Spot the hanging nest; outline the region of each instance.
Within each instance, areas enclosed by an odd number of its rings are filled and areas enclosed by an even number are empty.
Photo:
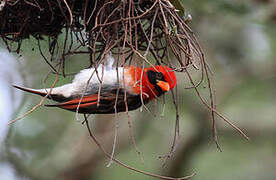
[[[67,57],[77,53],[85,54],[89,54],[91,65],[103,60],[103,54],[110,50],[115,54],[120,55],[122,65],[134,63],[141,65],[145,62],[150,64],[161,64],[169,66],[178,70],[184,70],[187,66],[192,65],[195,67],[202,63],[203,55],[192,31],[184,21],[184,19],[178,15],[177,11],[171,3],[167,0],[111,0],[107,1],[93,0],[60,0],[54,1],[48,0],[44,1],[30,0],[1,0],[2,8],[0,8],[0,34],[10,51],[20,52],[22,40],[32,36],[39,40],[49,37],[49,50],[53,57],[57,46],[57,38],[64,29],[66,34],[62,56],[59,60],[64,64]],[[15,41],[18,47],[13,46]],[[53,58],[48,59],[53,61]]]

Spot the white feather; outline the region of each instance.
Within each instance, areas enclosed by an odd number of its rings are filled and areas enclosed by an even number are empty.
[[[112,67],[114,63],[114,59],[111,52],[110,52],[106,54],[105,57],[105,69],[108,70],[112,69]]]
[[[53,94],[60,94],[66,97],[69,97],[73,95],[80,95],[86,92],[85,94],[94,93],[98,92],[99,87],[101,81],[102,83],[102,87],[105,88],[118,87],[118,83],[120,88],[121,86],[122,88],[122,84],[120,84],[121,80],[123,77],[123,71],[124,71],[123,67],[119,67],[117,72],[116,67],[112,67],[114,62],[114,58],[111,55],[111,53],[109,53],[105,55],[105,65],[104,67],[101,63],[96,69],[94,67],[87,69],[81,70],[74,78],[72,83],[64,85],[60,87],[53,88],[52,93]],[[41,91],[45,92],[46,91],[42,89],[39,91]],[[127,78],[126,81],[130,81]],[[50,89],[46,89],[47,92]]]

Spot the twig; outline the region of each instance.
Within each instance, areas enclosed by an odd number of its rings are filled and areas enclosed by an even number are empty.
[[[192,173],[191,175],[183,177],[176,178],[172,177],[163,176],[151,173],[141,170],[134,168],[125,164],[115,158],[111,159],[119,165],[133,171],[149,176],[161,179],[172,180],[182,180],[189,179],[195,175],[195,173]],[[111,158],[111,155],[106,152],[104,148],[103,148],[101,144],[97,139],[95,135],[93,134],[91,130],[87,119],[86,114],[84,114],[85,122],[86,126],[88,130],[89,134],[93,141],[108,158]]]
[[[59,77],[58,79],[58,73],[60,69],[60,63],[58,69],[58,70],[56,74],[56,78],[54,82],[50,88],[49,92],[41,99],[41,101],[30,110],[25,113],[21,116],[13,120],[9,121],[8,125],[9,124],[10,125],[16,122],[17,121],[22,119],[33,112],[38,108],[43,105],[43,104],[47,97],[51,94],[52,90],[55,86],[58,81]]]

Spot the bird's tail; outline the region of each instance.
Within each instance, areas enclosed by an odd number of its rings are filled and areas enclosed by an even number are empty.
[[[45,91],[28,88],[22,87],[21,86],[13,85],[13,87],[14,87],[21,90],[31,93],[36,94],[42,96],[46,96],[47,94],[48,93],[44,90]]]
[[[15,85],[12,86],[14,87],[21,90],[31,93],[39,95],[44,97],[45,96],[47,95],[50,90],[51,89],[35,89],[27,88]],[[57,94],[53,94],[51,93],[47,98],[51,99],[58,102],[62,102],[68,99],[69,98],[65,98],[64,96]]]

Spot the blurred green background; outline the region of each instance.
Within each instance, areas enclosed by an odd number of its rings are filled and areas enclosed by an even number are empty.
[[[166,166],[162,167],[163,161],[157,157],[169,152],[173,137],[175,113],[169,94],[166,98],[165,111],[162,116],[154,117],[144,109],[142,113],[138,110],[130,113],[137,145],[144,159],[143,164],[131,144],[126,116],[123,112],[119,116],[119,135],[115,153],[115,157],[136,168],[163,175],[178,176],[184,176],[196,172],[192,180],[230,180],[234,179],[243,180],[276,180],[276,143],[274,139],[276,135],[276,58],[276,0],[270,0],[183,0],[184,9],[194,17],[191,26],[198,37],[206,56],[207,60],[215,73],[217,94],[218,110],[245,131],[251,140],[247,141],[221,120],[218,120],[218,133],[219,141],[223,151],[219,153],[211,138],[211,120],[210,113],[201,103],[194,91],[179,89],[181,141],[174,157],[167,162]],[[8,163],[16,176],[4,176],[9,178],[24,179],[94,179],[102,180],[111,179],[154,179],[118,166],[114,163],[107,169],[108,161],[89,137],[86,127],[81,124],[82,116],[77,122],[74,113],[52,108],[41,107],[30,115],[11,126],[1,151],[0,162]],[[24,60],[19,62],[25,86],[36,88],[43,88],[43,80],[50,69],[42,59],[39,52],[34,51],[37,42],[31,39],[23,42],[23,52]],[[91,126],[104,147],[111,153],[114,133],[114,115],[92,115],[90,119]],[[22,114],[40,101],[40,97],[25,94],[21,106],[14,114],[14,118]],[[79,57],[72,57],[67,63],[71,72],[77,72],[81,69],[87,67],[87,64],[80,64]],[[153,111],[162,112],[163,106],[162,101],[152,102],[149,106]],[[70,82],[72,77],[58,81],[58,85]],[[53,84],[54,76],[51,80],[47,81],[45,87]]]

